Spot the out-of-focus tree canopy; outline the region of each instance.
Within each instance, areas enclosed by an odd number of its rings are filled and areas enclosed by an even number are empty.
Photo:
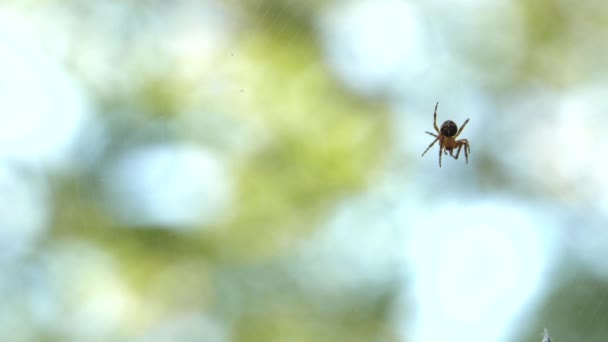
[[[462,2],[235,0],[231,1],[5,1],[0,8],[0,102],[3,106],[0,130],[0,187],[4,201],[0,217],[2,292],[0,340],[15,341],[508,341],[540,341],[545,326],[556,341],[606,341],[606,258],[608,209],[604,134],[606,74],[608,7],[601,2],[467,0]],[[423,159],[419,156],[431,141],[433,106],[439,100],[438,122],[471,120],[461,136],[471,141],[470,163],[445,155],[439,170],[436,145]]]

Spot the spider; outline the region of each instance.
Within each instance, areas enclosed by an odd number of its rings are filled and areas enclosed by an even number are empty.
[[[466,139],[455,140],[461,133],[469,121],[468,117],[459,129],[453,121],[449,120],[445,121],[441,126],[441,129],[439,129],[436,122],[437,120],[437,112],[438,102],[436,103],[434,114],[434,128],[438,135],[427,131],[424,133],[434,136],[435,140],[431,143],[423,153],[422,157],[438,140],[440,144],[439,155],[439,166],[441,167],[442,150],[447,155],[448,150],[453,159],[458,159],[462,146],[464,149],[466,162],[468,165],[468,156],[470,152],[469,141]],[[453,155],[453,149],[457,149],[456,155]]]

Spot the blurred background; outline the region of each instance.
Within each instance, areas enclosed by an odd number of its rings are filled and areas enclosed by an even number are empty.
[[[403,0],[185,0],[163,1],[6,0],[0,7],[0,337],[2,341],[381,341],[436,342],[540,341],[545,327],[555,341],[608,341],[608,140],[607,63],[608,3],[602,1],[520,0],[407,1]],[[471,152],[468,164],[445,156],[439,169],[436,146],[421,158],[432,139],[433,108],[439,100],[438,122],[471,120],[460,137],[470,140]]]

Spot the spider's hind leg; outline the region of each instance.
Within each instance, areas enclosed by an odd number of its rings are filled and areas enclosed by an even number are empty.
[[[465,127],[469,121],[469,118],[467,118],[464,123],[463,123],[455,136],[456,139],[462,132]]]
[[[434,114],[434,128],[439,135],[440,131],[438,127],[436,122],[437,120],[437,112],[438,102],[437,102],[435,107]]]

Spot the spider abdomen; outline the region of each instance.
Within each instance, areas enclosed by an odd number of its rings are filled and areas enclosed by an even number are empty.
[[[457,125],[452,121],[450,120],[446,120],[442,125],[440,130],[442,135],[446,136],[447,137],[452,137],[457,134],[458,129]]]

